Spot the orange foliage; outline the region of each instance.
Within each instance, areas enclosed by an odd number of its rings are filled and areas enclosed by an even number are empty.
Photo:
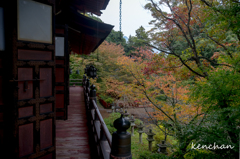
[[[149,51],[139,50],[141,54],[145,55],[146,59],[141,56],[134,58],[124,57],[118,60],[118,64],[122,66],[125,70],[131,73],[135,79],[131,84],[119,86],[122,91],[122,94],[127,94],[132,97],[132,100],[138,100],[139,104],[143,105],[147,102],[152,104],[148,104],[153,107],[157,111],[150,114],[158,120],[169,120],[171,119],[178,122],[182,122],[186,123],[190,121],[193,117],[201,112],[201,107],[196,104],[189,101],[189,93],[188,86],[182,84],[182,79],[178,77],[178,71],[182,69],[182,67],[177,68],[171,67],[173,62],[166,57],[159,55],[154,54]]]

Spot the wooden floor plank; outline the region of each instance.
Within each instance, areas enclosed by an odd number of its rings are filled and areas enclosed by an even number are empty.
[[[89,159],[91,158],[90,153],[89,138],[88,134],[87,119],[85,106],[83,92],[83,88],[81,87],[70,87],[70,104],[68,107],[68,120],[64,121],[65,120],[57,120],[56,123],[56,158],[59,159]]]

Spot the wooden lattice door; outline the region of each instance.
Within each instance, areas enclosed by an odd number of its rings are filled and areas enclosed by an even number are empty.
[[[9,19],[6,23],[6,37],[8,37],[6,41],[6,52],[8,53],[4,59],[5,74],[4,78],[6,82],[3,89],[5,93],[4,105],[8,107],[4,107],[4,122],[5,126],[4,131],[4,135],[5,153],[9,156],[6,158],[29,158],[50,159],[55,158],[55,149],[56,145],[55,138],[55,112],[56,114],[55,105],[55,50],[54,1],[38,0],[39,1],[25,0],[14,0],[16,1],[6,2],[5,10]],[[16,8],[11,6],[17,6]]]
[[[56,61],[56,76],[55,80],[56,84],[56,118],[58,119],[62,119],[66,120],[67,119],[69,100],[69,58],[68,39],[68,29],[67,25],[56,25],[55,33],[56,33],[55,37],[56,47],[55,53]]]

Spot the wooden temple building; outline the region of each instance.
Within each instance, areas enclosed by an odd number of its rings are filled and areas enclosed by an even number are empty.
[[[110,0],[1,0],[0,3],[0,150],[2,159],[33,158],[48,159],[52,159],[56,158],[56,120],[68,120],[69,91],[69,55],[71,51],[81,54],[90,54],[105,40],[114,26],[99,22],[83,15],[88,12],[97,15],[101,15],[101,10],[105,10]]]

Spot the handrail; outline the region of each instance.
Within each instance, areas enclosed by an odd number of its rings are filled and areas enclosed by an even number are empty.
[[[98,118],[100,121],[101,125],[103,129],[104,134],[105,134],[107,139],[110,146],[111,148],[112,144],[112,140],[111,135],[105,123],[99,110],[95,101],[93,100],[92,100],[94,108],[97,114]]]
[[[90,84],[83,80],[83,84],[85,100],[86,108],[88,113],[87,115],[90,121],[90,130],[94,131],[93,132],[93,133],[97,147],[98,156],[101,158],[105,159],[109,159],[112,145],[112,137],[106,125],[98,108],[96,101],[96,97],[91,97],[91,91],[89,87],[88,87],[86,86]]]
[[[95,86],[91,84],[91,90],[90,88],[90,84],[89,79],[87,79],[85,75],[82,83],[84,90],[84,95],[86,108],[87,112],[88,122],[89,129],[91,130],[90,133],[93,138],[93,140],[95,140],[96,149],[98,157],[96,158],[107,159],[112,158],[130,159],[132,158],[131,151],[131,134],[126,131],[130,126],[130,122],[124,118],[123,113],[120,118],[116,119],[114,122],[114,126],[117,130],[117,131],[113,133],[113,137],[110,133],[106,125],[98,108],[96,101],[96,93]]]

